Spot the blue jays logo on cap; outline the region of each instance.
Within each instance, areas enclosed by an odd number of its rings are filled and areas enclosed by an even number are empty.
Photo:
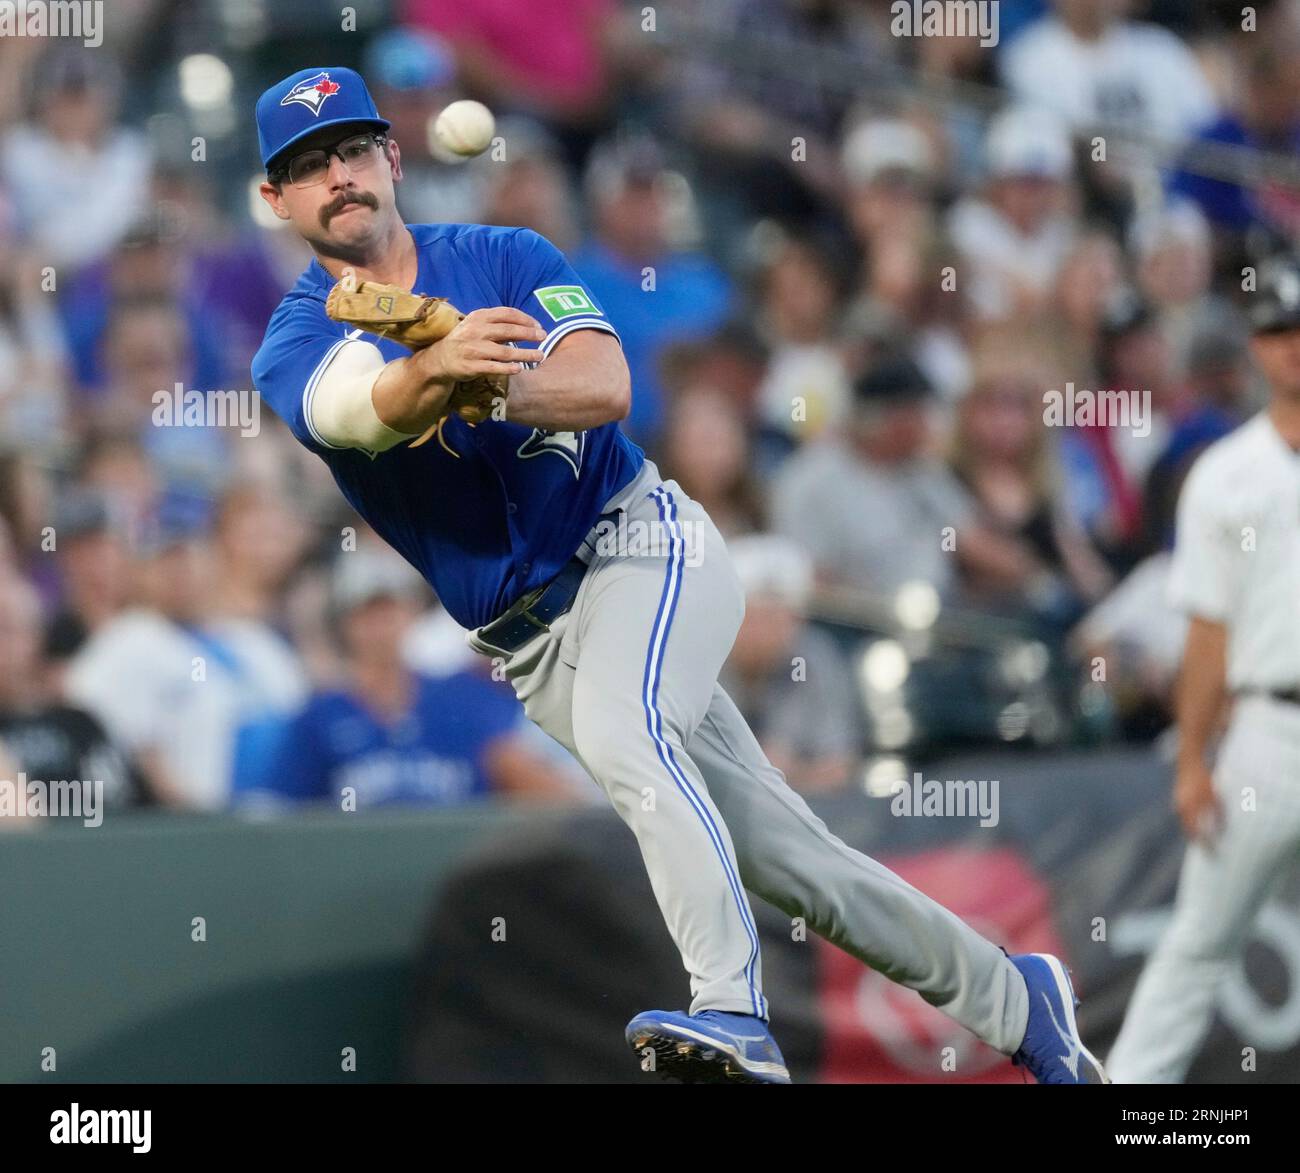
[[[295,73],[266,90],[257,101],[256,116],[262,162],[267,168],[297,142],[322,127],[352,123],[374,130],[388,130],[391,124],[380,116],[363,79],[354,71],[345,67],[313,67]]]
[[[330,80],[329,73],[322,71],[314,77],[299,83],[281,100],[281,107],[293,103],[300,103],[312,110],[313,114],[319,115],[320,110],[326,100],[340,91],[341,85]]]

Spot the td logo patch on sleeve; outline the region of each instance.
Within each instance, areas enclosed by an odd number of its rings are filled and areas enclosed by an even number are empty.
[[[534,295],[550,317],[555,321],[583,314],[604,316],[591,300],[585,290],[576,285],[558,285],[534,290]]]

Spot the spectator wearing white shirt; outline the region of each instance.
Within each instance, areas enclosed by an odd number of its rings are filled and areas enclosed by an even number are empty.
[[[1076,228],[1071,212],[1072,144],[1060,121],[1040,111],[1014,107],[1000,114],[990,126],[985,144],[987,180],[983,193],[961,199],[949,214],[948,233],[963,262],[958,268],[958,284],[978,318],[988,321],[1004,321],[1039,316],[1048,308],[1059,272],[1075,242]]]
[[[145,138],[137,131],[115,125],[119,84],[118,72],[103,48],[88,53],[79,47],[58,46],[34,70],[33,120],[17,125],[6,136],[0,150],[0,171],[16,202],[23,230],[42,264],[75,270],[108,255],[144,209],[149,186],[150,154]]]
[[[1019,102],[1055,112],[1077,129],[1113,124],[1157,136],[1173,149],[1215,116],[1216,102],[1208,80],[1192,51],[1175,35],[1156,25],[1127,20],[1130,0],[1054,0],[1055,12],[1031,27],[1009,45],[1001,57],[1001,71],[1005,84]]]
[[[214,568],[204,520],[175,511],[165,515],[144,565],[144,606],[128,609],[99,630],[70,662],[65,675],[66,696],[98,716],[114,739],[137,759],[159,801],[174,808],[212,811],[228,805],[234,776],[246,760],[271,747],[274,722],[287,718],[305,696],[306,683],[294,650],[265,625],[249,619],[212,619],[209,601]]]

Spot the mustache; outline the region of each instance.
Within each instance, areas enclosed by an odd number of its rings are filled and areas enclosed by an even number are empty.
[[[322,227],[327,228],[331,219],[348,206],[356,204],[364,205],[374,210],[378,211],[378,202],[376,197],[368,192],[359,191],[342,194],[320,210],[319,216]]]

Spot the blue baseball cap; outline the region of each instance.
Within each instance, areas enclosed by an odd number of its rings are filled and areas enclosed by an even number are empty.
[[[257,101],[256,116],[262,161],[269,170],[276,158],[300,140],[323,127],[353,123],[361,123],[386,131],[392,124],[380,117],[374,102],[361,76],[347,67],[318,67],[299,71],[266,90]]]

